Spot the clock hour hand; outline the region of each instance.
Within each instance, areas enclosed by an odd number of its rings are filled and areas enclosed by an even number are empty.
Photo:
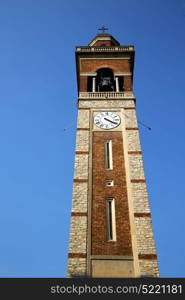
[[[115,122],[106,118],[104,118],[105,120],[117,125],[118,123]]]

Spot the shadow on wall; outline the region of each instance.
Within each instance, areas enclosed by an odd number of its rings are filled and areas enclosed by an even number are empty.
[[[89,278],[91,277],[83,274],[71,274],[66,277],[68,278]]]

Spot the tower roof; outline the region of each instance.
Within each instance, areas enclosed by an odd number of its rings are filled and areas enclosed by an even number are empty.
[[[96,35],[91,41],[91,42],[87,45],[91,47],[94,46],[92,47],[101,46],[120,46],[120,44],[111,34],[107,33],[100,33]]]

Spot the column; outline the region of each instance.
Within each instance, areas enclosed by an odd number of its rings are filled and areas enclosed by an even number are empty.
[[[119,92],[119,78],[118,77],[114,78],[116,79],[116,92]]]
[[[93,77],[92,80],[92,92],[95,92],[96,90],[96,77]]]

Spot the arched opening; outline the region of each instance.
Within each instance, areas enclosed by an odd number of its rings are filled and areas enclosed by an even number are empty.
[[[109,68],[102,68],[97,71],[96,89],[96,91],[100,92],[109,91],[115,91],[115,85],[114,76],[112,70]]]

